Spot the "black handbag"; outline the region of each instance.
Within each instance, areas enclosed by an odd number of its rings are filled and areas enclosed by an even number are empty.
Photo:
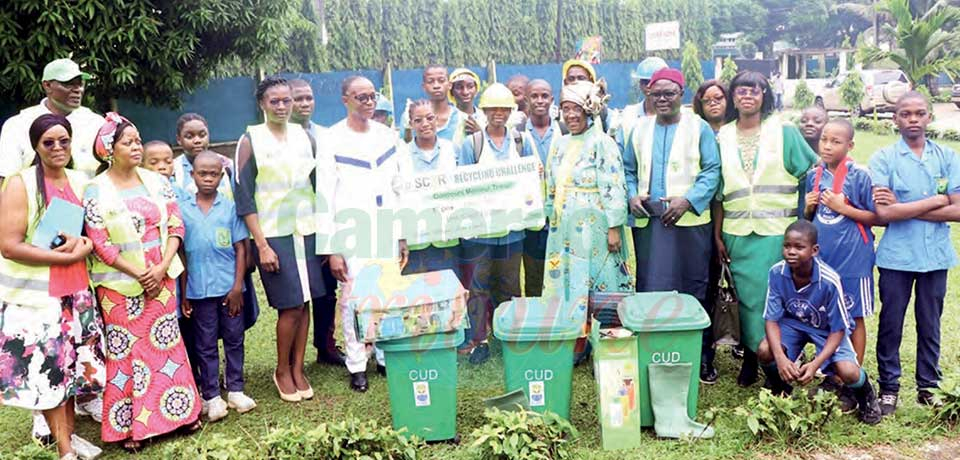
[[[735,288],[732,274],[727,263],[721,263],[721,272],[717,294],[714,307],[713,330],[716,345],[738,345],[740,340],[739,300]]]

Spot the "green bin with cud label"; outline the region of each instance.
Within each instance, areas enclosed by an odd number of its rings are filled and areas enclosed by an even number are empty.
[[[457,388],[457,361],[456,348],[464,339],[463,328],[448,332],[423,335],[409,338],[377,342],[377,346],[383,350],[386,363],[388,388],[393,427],[397,429],[406,428],[408,433],[418,436],[428,441],[450,440],[456,438]]]
[[[637,341],[641,419],[641,427],[654,426],[654,417],[651,402],[648,366],[652,364],[671,364],[690,363],[692,367],[687,396],[687,415],[692,419],[696,418],[699,384],[699,371],[701,359],[702,330],[710,326],[709,316],[694,297],[673,291],[640,293],[623,299],[618,307],[618,313],[623,326],[635,333]]]
[[[575,341],[583,334],[586,305],[581,308],[571,308],[555,300],[549,302],[542,298],[516,298],[500,305],[496,311],[494,321],[494,334],[502,343],[506,391],[523,390],[526,395],[529,409],[538,412],[550,411],[569,419],[572,390],[572,377]]]

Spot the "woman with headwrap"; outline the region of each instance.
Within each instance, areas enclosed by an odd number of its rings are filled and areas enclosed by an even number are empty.
[[[144,151],[138,130],[130,121],[115,113],[109,113],[96,138],[95,153],[101,164],[97,174],[84,193],[85,229],[92,241],[96,258],[91,269],[91,276],[106,324],[106,387],[104,391],[104,414],[100,437],[106,442],[124,442],[123,447],[129,450],[139,449],[144,439],[170,432],[182,426],[195,430],[199,428],[200,399],[181,338],[176,310],[175,279],[183,270],[177,251],[184,234],[184,226],[171,183],[161,175],[139,168]]]
[[[92,249],[90,239],[77,235],[47,235],[52,239],[41,242],[44,214],[53,200],[64,201],[78,209],[86,180],[85,174],[73,170],[71,150],[72,127],[65,117],[47,113],[37,118],[29,128],[30,145],[36,152],[32,166],[8,178],[3,194],[0,208],[6,223],[0,229],[0,299],[0,405],[43,411],[61,458],[76,458],[77,454],[87,455],[99,453],[99,449],[74,434],[74,398],[99,394],[105,384],[101,340],[102,324],[88,286],[86,259]],[[82,218],[78,214],[72,224],[79,228]]]
[[[567,84],[562,88],[560,110],[570,132],[555,143],[548,156],[546,168],[547,191],[545,209],[549,224],[543,294],[559,292],[571,281],[570,261],[575,258],[588,260],[590,291],[633,291],[635,281],[627,266],[630,257],[624,236],[627,213],[626,188],[621,154],[615,142],[601,130],[599,116],[609,98],[605,90],[605,82],[602,78],[597,83],[578,81]]]

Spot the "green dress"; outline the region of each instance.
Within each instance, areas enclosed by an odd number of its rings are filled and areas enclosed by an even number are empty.
[[[564,135],[554,146],[547,159],[546,172],[547,186],[545,208],[549,221],[549,234],[547,242],[543,294],[547,297],[563,290],[578,296],[590,291],[633,292],[635,279],[626,262],[633,260],[630,250],[631,236],[626,230],[627,209],[626,188],[621,155],[617,146],[611,138],[591,130],[579,135]],[[607,242],[607,232],[610,227],[619,227],[622,245],[618,253],[609,253]],[[575,268],[589,266],[585,273]]]
[[[765,335],[765,323],[763,316],[766,299],[769,268],[782,259],[783,235],[766,236],[754,234],[739,236],[723,233],[722,237],[731,261],[730,266],[740,303],[741,343],[755,352]],[[818,159],[795,126],[785,125],[783,129],[783,163],[786,171],[798,179],[798,183]],[[753,166],[756,162],[757,138],[747,139],[738,138],[744,167],[752,174]],[[744,154],[745,147],[754,149],[753,154]],[[801,188],[798,198],[804,194]]]

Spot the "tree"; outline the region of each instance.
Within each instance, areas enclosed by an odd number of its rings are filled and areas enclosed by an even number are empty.
[[[814,105],[815,97],[804,79],[801,79],[796,86],[793,101],[793,105],[794,109],[803,110]]]
[[[883,60],[890,60],[897,64],[907,75],[914,87],[925,83],[932,92],[936,93],[936,85],[931,85],[930,77],[945,73],[952,78],[956,78],[960,73],[960,55],[951,43],[957,40],[960,32],[955,29],[951,30],[960,19],[960,10],[949,5],[944,1],[937,2],[924,13],[913,11],[909,0],[884,0],[878,7],[893,18],[895,25],[885,24],[884,28],[893,36],[896,47],[888,51],[872,46],[861,48],[859,52],[861,61],[867,64]]]
[[[737,65],[733,59],[729,56],[724,59],[721,72],[720,79],[725,85],[729,84],[736,75],[738,71]]]
[[[681,64],[681,68],[687,87],[695,91],[704,81],[698,50],[695,44],[691,41],[687,41],[684,47]]]
[[[849,108],[849,112],[851,117],[859,115],[862,101],[865,95],[865,90],[864,83],[860,74],[857,70],[849,73],[841,84],[839,88],[841,99],[845,106]]]
[[[44,65],[50,60],[70,56],[95,77],[87,91],[102,108],[112,99],[120,97],[156,105],[176,106],[181,93],[203,84],[221,64],[235,59],[247,65],[257,65],[288,53],[291,25],[302,19],[300,12],[301,0],[206,0],[202,2],[186,2],[173,0],[74,0],[67,2],[50,2],[43,0],[7,0],[0,12],[0,62],[6,63],[0,75],[0,90],[13,101],[36,101],[42,94],[39,82]],[[301,40],[310,40],[310,36],[302,35]]]

